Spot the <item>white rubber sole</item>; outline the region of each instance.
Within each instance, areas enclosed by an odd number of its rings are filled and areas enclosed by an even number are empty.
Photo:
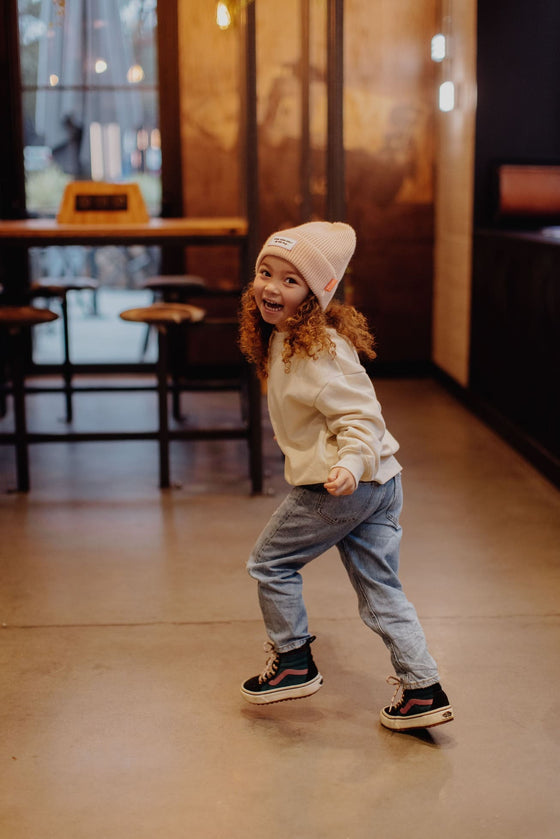
[[[391,730],[400,731],[432,727],[452,721],[454,717],[452,706],[448,705],[425,713],[407,717],[397,717],[387,714],[384,708],[380,713],[380,721],[383,726]]]
[[[320,689],[323,683],[323,678],[319,672],[316,677],[310,681],[302,685],[285,687],[263,692],[253,692],[246,690],[242,685],[241,690],[242,695],[249,703],[257,705],[272,704],[278,702],[297,699],[312,695]]]

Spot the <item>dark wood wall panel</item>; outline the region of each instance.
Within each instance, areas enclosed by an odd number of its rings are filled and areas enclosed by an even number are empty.
[[[529,4],[521,0],[482,0],[478,4],[478,44],[477,67],[478,102],[476,132],[473,284],[469,391],[493,425],[502,432],[546,474],[560,484],[560,426],[558,374],[560,363],[558,332],[560,325],[560,242],[534,231],[538,221],[525,218],[526,230],[521,230],[521,219],[506,221],[495,222],[494,166],[506,162],[522,162],[545,165],[560,159],[560,100],[557,92],[560,75],[560,5],[554,0],[536,0]]]
[[[471,364],[471,386],[477,395],[515,425],[537,445],[549,452],[560,463],[560,405],[558,381],[560,366],[560,342],[557,337],[560,321],[560,241],[548,240],[535,234],[516,234],[485,232],[475,236],[474,259],[474,294],[477,301],[484,300],[484,305],[477,305],[473,315],[473,344]]]

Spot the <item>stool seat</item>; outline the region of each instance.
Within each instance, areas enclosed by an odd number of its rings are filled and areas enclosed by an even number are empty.
[[[120,317],[124,320],[129,321],[146,323],[154,326],[165,326],[174,324],[178,325],[188,322],[194,323],[202,321],[205,316],[205,311],[198,307],[193,306],[189,304],[177,303],[162,303],[154,303],[149,306],[126,310],[120,313]]]
[[[41,309],[29,306],[0,306],[0,325],[4,325],[10,327],[22,327],[31,326],[53,321],[58,318],[58,314],[47,309]]]
[[[197,275],[183,274],[181,275],[155,275],[146,279],[141,285],[142,289],[151,290],[153,302],[176,303],[184,304],[194,297],[199,297],[208,293],[206,282],[203,278]],[[143,359],[147,351],[153,324],[151,321],[146,321],[147,325],[141,355]]]
[[[27,306],[6,305],[0,307],[0,328],[6,328],[9,343],[8,362],[11,369],[12,391],[14,406],[15,429],[14,438],[16,457],[17,483],[17,491],[27,492],[29,488],[29,467],[28,444],[25,398],[25,384],[26,328],[53,321],[58,318],[58,314],[47,309],[43,309]]]
[[[89,277],[42,277],[35,281],[31,285],[31,292],[36,296],[41,296],[41,293],[54,296],[61,296],[69,291],[73,291],[90,290],[94,291],[98,289],[99,285],[98,281]]]
[[[158,302],[146,307],[134,308],[121,312],[120,316],[124,321],[141,322],[157,329],[158,337],[158,356],[156,368],[157,379],[159,424],[158,433],[160,468],[160,488],[166,488],[170,487],[169,466],[169,430],[167,398],[168,394],[168,367],[167,363],[168,355],[168,342],[170,328],[203,321],[206,313],[203,309],[184,303],[178,303]]]

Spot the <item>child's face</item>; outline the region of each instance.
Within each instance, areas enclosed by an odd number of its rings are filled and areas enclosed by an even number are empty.
[[[309,286],[288,260],[272,255],[266,255],[260,264],[254,282],[254,291],[255,299],[263,320],[281,330],[287,319],[293,316],[309,292]]]

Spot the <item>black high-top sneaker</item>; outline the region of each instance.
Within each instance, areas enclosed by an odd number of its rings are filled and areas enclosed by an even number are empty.
[[[425,688],[415,689],[404,688],[401,680],[394,676],[390,676],[386,681],[390,684],[396,684],[397,688],[389,706],[385,707],[380,713],[380,722],[384,727],[398,731],[432,727],[452,721],[454,717],[453,710],[445,693],[440,684],[436,683]],[[402,688],[402,695],[399,701],[395,704],[395,699]]]
[[[323,684],[323,680],[313,660],[310,644],[316,638],[312,637],[302,646],[287,653],[278,653],[271,642],[265,643],[265,651],[269,653],[265,668],[261,674],[246,681],[241,688],[241,693],[246,700],[253,704],[267,704],[287,700],[301,698],[311,695],[318,691]]]

